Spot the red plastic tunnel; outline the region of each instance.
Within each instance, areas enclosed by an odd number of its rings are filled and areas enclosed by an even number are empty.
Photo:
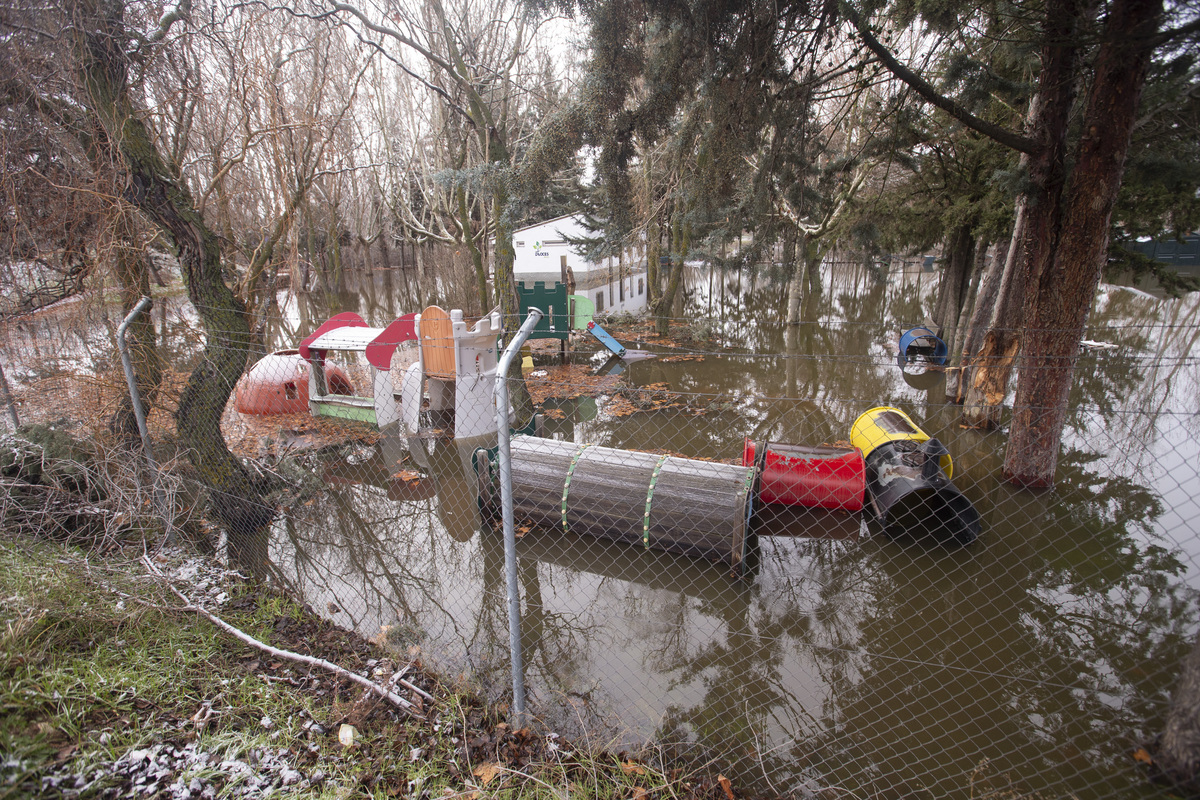
[[[865,490],[865,461],[859,448],[824,446],[808,446],[769,442],[759,445],[747,438],[744,443],[743,466],[757,465],[760,469],[758,498],[760,502],[857,511],[863,507]],[[760,459],[755,460],[760,448],[764,450]]]

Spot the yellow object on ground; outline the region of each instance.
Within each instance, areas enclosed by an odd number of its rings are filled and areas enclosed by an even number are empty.
[[[928,441],[931,437],[917,426],[910,417],[897,407],[875,407],[861,414],[851,427],[850,438],[851,444],[861,450],[865,459],[875,449],[890,442],[907,440],[919,443]],[[953,463],[950,454],[941,456],[939,463],[947,478],[952,478]]]

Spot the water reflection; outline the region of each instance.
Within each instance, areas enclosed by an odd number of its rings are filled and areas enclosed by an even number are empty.
[[[757,521],[759,567],[749,579],[733,579],[719,566],[561,532],[529,530],[517,542],[527,680],[535,712],[560,729],[608,743],[657,739],[684,753],[714,755],[740,786],[765,795],[836,785],[861,797],[961,797],[1007,792],[1102,797],[1153,794],[1127,754],[1157,732],[1174,671],[1197,629],[1197,365],[1193,358],[1200,301],[1152,301],[1111,288],[1097,303],[1091,338],[1119,345],[1082,357],[1056,490],[1033,494],[998,481],[1004,435],[963,429],[938,388],[911,387],[895,365],[895,338],[931,309],[933,284],[927,274],[828,264],[806,281],[805,324],[790,329],[776,321],[787,291],[764,275],[732,272],[688,276],[688,314],[719,318],[725,352],[690,361],[649,360],[627,365],[626,379],[700,398],[684,408],[614,416],[605,397],[556,402],[546,430],[554,438],[632,449],[665,449],[693,457],[738,458],[745,437],[811,444],[843,441],[854,418],[871,405],[897,404],[952,450],[957,484],[985,519],[978,543],[956,552],[893,543],[857,516],[762,508]],[[306,456],[300,462],[318,489],[297,501],[272,531],[271,561],[308,601],[338,621],[455,675],[462,674],[499,699],[509,686],[502,542],[478,510],[471,455],[481,442],[387,439],[373,447]]]

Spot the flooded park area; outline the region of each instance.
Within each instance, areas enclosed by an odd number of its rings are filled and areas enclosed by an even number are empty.
[[[826,262],[805,294],[801,325],[786,326],[787,287],[770,273],[691,268],[667,337],[633,314],[603,317],[605,328],[637,357],[612,360],[593,340],[571,339],[572,365],[562,367],[557,347],[535,347],[525,380],[542,416],[541,435],[557,442],[740,466],[747,441],[844,446],[856,419],[873,407],[896,407],[944,445],[953,461],[953,482],[979,514],[980,535],[967,546],[949,547],[887,535],[869,512],[750,503],[743,568],[630,544],[517,516],[522,648],[530,709],[538,723],[591,746],[631,750],[643,746],[716,763],[741,788],[765,796],[837,790],[837,797],[1157,797],[1165,790],[1149,781],[1138,754],[1158,736],[1180,665],[1200,630],[1200,394],[1200,294],[1167,299],[1113,284],[1100,288],[1075,378],[1053,490],[1020,490],[1001,479],[1007,429],[986,432],[961,426],[961,408],[946,401],[944,373],[913,375],[897,367],[897,339],[924,322],[935,297],[938,276],[916,266]],[[511,690],[504,546],[496,515],[481,503],[480,452],[496,447],[495,435],[452,438],[436,427],[419,435],[319,427],[304,420],[244,419],[230,403],[225,434],[235,451],[281,476],[291,488],[265,536],[263,570],[326,617],[505,702]],[[405,288],[378,273],[350,273],[344,293],[280,296],[267,350],[293,348],[328,317],[351,310],[378,327],[420,307]],[[50,363],[110,334],[95,323],[48,346],[42,370],[22,369],[10,354],[4,366],[16,395],[54,378]],[[197,327],[182,308],[160,302],[155,323],[177,369],[185,371],[198,347]],[[8,338],[47,341],[35,318]]]

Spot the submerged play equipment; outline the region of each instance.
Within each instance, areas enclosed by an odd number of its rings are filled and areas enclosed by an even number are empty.
[[[399,411],[390,370],[392,357],[399,344],[416,338],[416,313],[401,317],[385,328],[371,328],[357,313],[345,312],[332,317],[301,342],[298,353],[310,364],[308,401],[313,416],[326,416],[368,422],[383,428],[399,419]],[[371,369],[373,394],[369,397],[338,394],[332,391],[326,372],[326,357],[330,350],[364,352]]]
[[[946,364],[948,353],[948,348],[945,342],[931,330],[925,327],[917,327],[904,332],[899,339],[898,356],[905,363],[920,360],[940,366]]]
[[[617,358],[623,358],[626,353],[626,348],[622,345],[603,328],[593,320],[588,322],[585,330]]]
[[[873,512],[887,533],[918,538],[931,537],[942,543],[966,545],[977,539],[981,526],[980,517],[971,502],[949,481],[954,471],[951,456],[943,444],[920,429],[902,410],[892,407],[876,407],[860,415],[851,428],[851,444],[863,451],[866,469],[866,484]]]
[[[235,391],[235,406],[238,413],[254,415],[277,415],[309,412],[309,364],[298,350],[279,350],[262,357],[237,383]],[[354,389],[347,374],[340,367],[330,366],[326,371],[326,380],[329,393],[344,396],[353,395]]]
[[[906,384],[916,389],[926,391],[934,388],[946,380],[944,366],[947,360],[948,348],[945,342],[927,327],[917,327],[904,332],[900,337],[897,355],[897,363]]]
[[[858,511],[864,504],[865,466],[863,453],[856,447],[811,446],[770,442],[756,443],[748,438],[744,440],[743,466],[756,466],[759,470],[758,499],[763,503]]]
[[[581,533],[651,549],[663,550],[727,563],[740,572],[747,557],[755,468],[518,435],[510,443],[513,508],[517,518],[561,528],[564,532]]]
[[[302,341],[297,353],[309,366],[307,404],[314,416],[329,416],[368,422],[382,429],[402,419],[408,433],[418,433],[427,385],[430,411],[453,411],[456,436],[467,437],[496,432],[491,402],[497,359],[497,340],[502,330],[500,315],[495,311],[469,327],[461,310],[446,311],[437,306],[429,306],[421,313],[402,316],[385,328],[370,328],[359,315],[349,311],[332,317]],[[349,391],[338,391],[335,374],[345,375],[338,367],[325,367],[328,351],[363,352],[372,371],[372,396],[355,396]],[[391,375],[391,360],[400,343],[418,340],[418,360],[405,371],[399,393]]]
[[[753,538],[750,525],[757,501],[807,509],[817,526],[821,515],[845,519],[868,504],[887,533],[932,537],[944,543],[968,544],[979,535],[980,517],[970,502],[951,482],[954,465],[947,449],[897,408],[878,406],[860,415],[851,428],[850,446],[814,446],[745,439],[741,466],[529,436],[536,424],[512,437],[505,370],[543,319],[534,307],[501,358],[498,349],[502,317],[495,311],[469,326],[460,311],[429,306],[421,313],[405,315],[385,328],[371,328],[355,313],[338,314],[304,339],[298,350],[274,353],[249,373],[238,403],[249,402],[257,370],[288,363],[291,377],[307,376],[307,394],[295,383],[282,385],[287,401],[307,404],[313,414],[364,420],[383,428],[399,423],[412,438],[425,420],[469,450],[466,479],[457,478],[455,495],[476,498],[481,507],[530,522],[650,549],[667,551],[723,562],[742,573]],[[336,350],[363,352],[372,371],[372,397],[356,396],[344,371],[325,362],[328,352]],[[404,372],[399,392],[392,383],[392,360],[400,343],[416,341],[416,360]],[[432,473],[421,457],[420,437],[408,439],[413,458]],[[505,431],[494,449],[471,439],[493,437],[498,430]],[[454,514],[467,522],[446,527],[470,532],[472,514]],[[453,412],[453,423],[425,415],[429,412]],[[405,495],[427,490],[417,482],[403,487]],[[592,321],[587,325],[599,339],[607,334]],[[845,536],[858,536],[858,524],[840,531]],[[614,341],[604,345],[615,352],[625,350]]]
[[[530,334],[529,339],[558,339],[565,345],[572,330],[582,331],[590,335],[614,356],[624,359],[627,349],[594,320],[595,304],[584,295],[567,294],[566,284],[537,281],[531,285],[521,282],[517,284],[518,296],[522,315],[527,314],[531,308],[538,308],[543,314]]]
[[[429,410],[454,412],[454,436],[463,438],[493,433],[497,430],[492,401],[497,371],[498,350],[497,341],[503,330],[499,311],[494,311],[469,327],[461,310],[446,311],[431,305],[416,318],[420,345],[420,360],[406,371],[402,387],[403,417],[406,429],[411,433],[418,432],[422,399],[422,386],[428,384]]]

